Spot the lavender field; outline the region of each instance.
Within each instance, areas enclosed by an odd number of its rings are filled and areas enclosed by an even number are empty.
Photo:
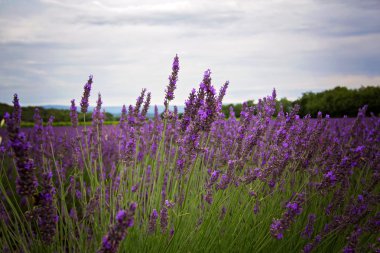
[[[281,110],[276,114],[276,91],[259,101],[256,106],[243,105],[241,116],[237,120],[232,109],[227,119],[221,111],[223,98],[229,85],[228,81],[217,90],[212,83],[210,70],[206,70],[198,88],[191,91],[185,103],[184,113],[180,119],[176,110],[170,112],[169,105],[174,97],[179,71],[179,60],[175,56],[163,104],[168,108],[161,117],[156,109],[155,119],[147,119],[146,114],[150,105],[151,94],[143,88],[135,104],[123,107],[119,126],[103,126],[104,117],[100,93],[91,119],[83,118],[89,107],[89,97],[96,80],[90,75],[80,101],[71,100],[71,127],[53,127],[54,116],[44,125],[37,109],[33,128],[20,128],[22,99],[15,95],[13,99],[14,110],[5,115],[4,125],[0,132],[2,139],[0,146],[0,251],[6,252],[380,252],[380,118],[373,116],[367,117],[366,106],[359,108],[357,118],[330,119],[327,112],[321,112],[316,119],[298,116],[299,106],[294,106],[290,114]],[[79,126],[78,121],[92,120],[92,126]]]

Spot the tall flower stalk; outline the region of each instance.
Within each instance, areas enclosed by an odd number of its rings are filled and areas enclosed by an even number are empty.
[[[108,233],[103,238],[101,247],[98,251],[98,253],[113,253],[118,252],[119,245],[123,240],[127,234],[127,229],[134,225],[134,219],[135,211],[137,207],[137,203],[131,203],[128,210],[122,210],[117,213],[116,219],[116,223],[110,228]]]
[[[174,93],[178,79],[179,65],[179,59],[177,54],[174,58],[172,66],[172,72],[168,79],[169,79],[169,83],[165,91],[165,98],[164,102],[165,110],[165,114],[169,113],[168,112],[169,106],[169,102],[173,100],[174,98]]]
[[[11,146],[15,155],[16,160],[16,164],[18,175],[16,180],[17,192],[22,196],[27,196],[32,197],[36,193],[38,184],[33,159],[30,158],[29,154],[31,146],[24,132],[20,131],[21,115],[21,108],[17,94],[15,94],[13,102],[14,108],[13,112],[11,115],[7,113],[4,116],[7,127],[8,134],[10,141]]]

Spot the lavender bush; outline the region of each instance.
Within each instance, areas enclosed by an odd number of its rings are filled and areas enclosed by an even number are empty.
[[[161,118],[156,107],[154,119],[147,119],[146,114],[150,105],[151,94],[143,89],[135,104],[123,106],[119,126],[104,126],[104,115],[100,93],[92,117],[92,125],[79,126],[78,121],[84,121],[92,86],[96,83],[91,75],[84,87],[79,114],[74,98],[71,102],[72,127],[53,127],[53,116],[45,127],[36,110],[34,128],[24,129],[20,128],[21,108],[16,94],[14,98],[14,111],[4,115],[6,128],[0,131],[0,251],[5,252],[380,252],[380,118],[374,117],[366,118],[366,107],[360,108],[356,119],[332,119],[319,113],[317,119],[298,117],[298,105],[288,114],[280,110],[276,116],[276,92],[260,100],[257,105],[251,107],[244,103],[240,119],[236,119],[232,109],[227,120],[221,112],[222,100],[230,83],[224,83],[218,93],[212,83],[211,70],[206,70],[198,88],[191,91],[181,119],[176,110],[169,111],[169,103],[173,100],[179,73],[179,58],[175,56],[164,99],[165,111]]]

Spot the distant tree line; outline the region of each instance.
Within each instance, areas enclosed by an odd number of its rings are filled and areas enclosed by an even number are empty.
[[[291,101],[286,98],[277,99],[277,113],[281,104],[285,112],[290,112],[292,108],[295,104],[299,104],[301,107],[299,114],[303,116],[310,113],[312,117],[316,117],[318,110],[328,114],[332,117],[342,117],[346,115],[349,117],[356,117],[359,108],[365,105],[368,105],[368,116],[371,112],[380,117],[380,86],[374,86],[362,87],[358,89],[350,89],[338,86],[332,89],[317,93],[311,92],[303,93],[301,97],[294,101]],[[54,122],[70,122],[69,110],[55,109],[47,109],[42,107],[29,106],[25,107],[22,107],[22,122],[34,122],[33,118],[36,108],[38,108],[41,116],[46,123],[50,116],[54,116]],[[228,118],[230,111],[230,107],[234,108],[235,116],[239,118],[242,108],[242,103],[236,104],[224,104],[222,107],[222,111]],[[0,121],[5,113],[6,112],[12,112],[13,108],[11,105],[0,103]],[[105,121],[117,121],[119,118],[110,113],[106,113]],[[86,113],[86,121],[91,121],[91,113]],[[247,101],[248,106],[256,105],[253,100]]]
[[[349,117],[355,117],[358,112],[358,108],[368,104],[367,112],[369,113],[373,112],[377,117],[380,113],[380,87],[369,86],[367,87],[362,87],[358,89],[349,89],[345,87],[339,87],[339,86],[332,89],[317,93],[310,92],[304,93],[302,97],[293,102],[301,106],[300,114],[305,115],[308,113],[315,117],[319,111],[327,113],[332,117],[341,117],[345,115]]]
[[[54,122],[70,122],[70,112],[69,110],[59,109],[47,109],[42,107],[30,106],[25,106],[27,107],[22,107],[22,121],[25,122],[34,122],[34,121],[33,117],[35,112],[35,109],[38,108],[41,116],[44,122],[46,123],[50,117],[50,116],[54,116]],[[0,120],[1,120],[6,112],[7,112],[11,113],[13,110],[13,106],[7,104],[1,103],[0,104]],[[113,121],[117,119],[112,115],[114,114],[108,113],[106,111],[105,120],[109,121]],[[86,116],[86,121],[91,121],[92,115],[92,113],[87,113]],[[80,114],[80,117],[82,117],[83,114]]]
[[[304,116],[309,114],[313,117],[316,117],[319,111],[329,114],[332,117],[341,117],[345,116],[352,117],[356,116],[359,108],[365,105],[369,105],[367,110],[368,116],[371,112],[380,117],[380,86],[369,86],[356,89],[350,89],[339,86],[335,88],[316,93],[312,92],[303,93],[301,97],[294,101],[291,101],[286,98],[283,98],[277,101],[277,112],[279,109],[281,103],[285,112],[290,112],[295,104],[299,104],[301,108],[299,112],[300,116]],[[229,115],[229,108],[232,106],[235,112],[236,117],[240,117],[242,106],[242,104],[225,104],[222,108],[223,113],[228,117]],[[254,101],[252,100],[247,102],[251,105],[255,105]]]
[[[276,109],[275,114],[276,116],[281,106],[282,105],[284,113],[285,112],[290,112],[293,107],[293,103],[295,102],[289,100],[286,98],[280,98],[282,99],[276,101]],[[242,110],[243,104],[239,104],[227,104],[222,106],[222,112],[226,115],[224,116],[229,117],[230,112],[230,108],[232,107],[234,111],[236,117],[239,118]],[[251,100],[247,101],[247,103],[248,106],[253,106],[258,105],[253,101],[255,100]]]

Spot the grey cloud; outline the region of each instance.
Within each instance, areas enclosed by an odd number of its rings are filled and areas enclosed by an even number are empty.
[[[101,91],[107,106],[133,102],[143,86],[153,92],[153,103],[161,104],[173,55],[179,54],[181,67],[175,103],[182,104],[192,87],[199,84],[204,70],[211,67],[214,84],[219,87],[225,80],[230,80],[231,85],[226,97],[226,102],[237,102],[270,94],[273,87],[278,88],[279,97],[297,98],[303,91],[331,88],[336,84],[355,86],[379,82],[380,51],[379,6],[378,1],[239,1],[220,0],[217,5],[212,1],[165,1],[163,6],[156,1],[103,1],[47,0],[30,2],[19,0],[0,9],[0,100],[9,101],[8,97],[16,91],[26,93],[28,103],[56,103],[62,100],[65,104],[72,98],[79,99],[88,74],[94,74],[94,92]]]
[[[320,25],[315,27],[314,32],[330,36],[350,36],[355,35],[376,34],[380,34],[380,28],[378,24],[380,23],[380,17],[378,14],[380,11],[380,2],[376,0],[367,0],[361,1],[349,0],[347,1],[326,1],[320,5],[320,11],[315,14]]]
[[[143,25],[158,26],[163,25],[167,26],[184,25],[194,25],[201,26],[205,28],[212,26],[220,26],[220,25],[238,21],[240,18],[240,12],[208,13],[174,13],[168,12],[166,13],[154,13],[131,15],[130,14],[113,16],[109,17],[95,16],[80,16],[76,17],[73,23],[81,22],[86,23],[92,25],[113,25],[117,26],[130,25]]]
[[[192,25],[198,25],[204,28],[211,26],[219,25],[238,21],[245,11],[235,6],[227,3],[230,1],[219,1],[217,5],[211,1],[167,1],[163,3],[157,2],[153,2],[149,4],[143,2],[137,3],[131,3],[130,1],[122,2],[112,6],[112,2],[106,1],[86,1],[79,3],[75,1],[64,1],[46,0],[42,2],[48,3],[49,8],[53,11],[60,9],[66,10],[69,14],[67,17],[69,21],[75,24],[82,23],[80,24],[98,25],[102,26],[107,25],[121,26],[125,25],[174,26],[179,24]]]
[[[380,46],[373,41],[380,41],[380,34],[375,35],[361,36],[356,36],[348,38],[345,40],[335,40],[320,49],[314,50],[301,54],[302,58],[294,67],[303,71],[312,72],[324,75],[340,74],[343,75],[360,75],[375,76],[380,74]]]
[[[332,52],[322,52],[318,55],[311,56],[312,61],[305,60],[304,65],[300,65],[300,69],[307,69],[307,71],[312,71],[316,73],[327,75],[336,74],[340,74],[342,75],[347,74],[356,75],[364,74],[370,76],[375,76],[379,75],[380,71],[380,60],[379,55],[369,55],[365,56],[355,55],[348,55]]]

